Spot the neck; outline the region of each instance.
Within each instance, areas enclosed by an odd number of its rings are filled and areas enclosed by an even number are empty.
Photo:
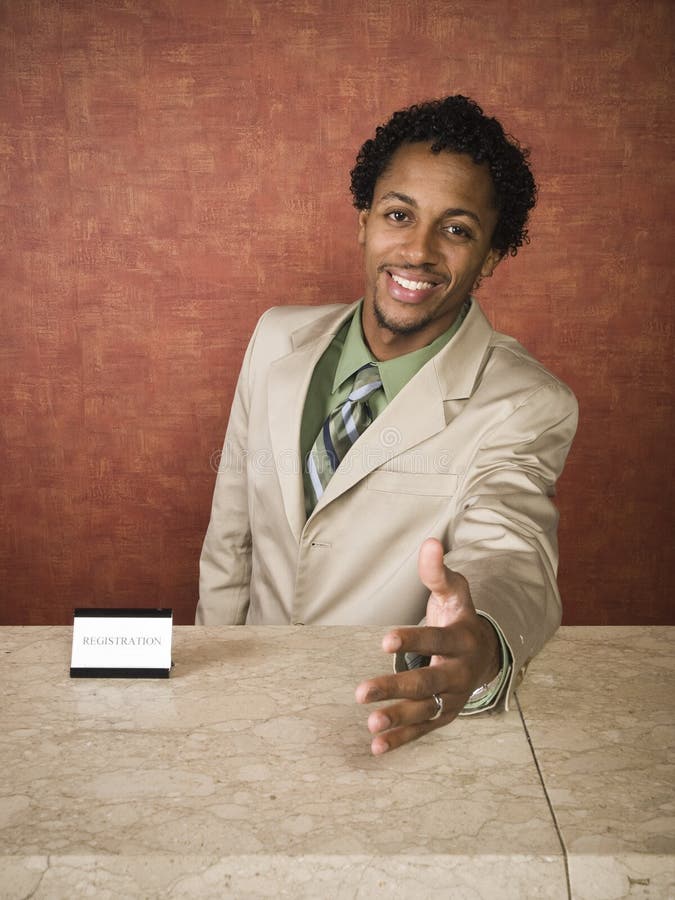
[[[452,316],[448,319],[433,320],[417,330],[407,332],[394,330],[379,320],[376,314],[363,305],[361,319],[363,336],[373,356],[379,361],[387,361],[421,349],[429,345],[454,324],[461,310],[454,310]]]

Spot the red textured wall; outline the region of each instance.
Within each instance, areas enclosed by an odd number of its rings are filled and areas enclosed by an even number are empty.
[[[481,299],[498,328],[514,334],[574,388],[581,403],[581,427],[560,491],[563,590],[567,623],[673,623],[672,364],[673,80],[674,6],[671,0],[531,2],[500,0],[158,0],[1,0],[0,5],[0,326],[2,463],[0,569],[2,623],[67,623],[74,605],[173,605],[178,623],[192,622],[197,590],[197,562],[214,480],[209,458],[220,447],[242,352],[259,313],[272,304],[352,301],[363,284],[347,177],[358,146],[390,112],[419,99],[461,91],[473,97],[531,147],[541,190],[530,246],[482,286]]]

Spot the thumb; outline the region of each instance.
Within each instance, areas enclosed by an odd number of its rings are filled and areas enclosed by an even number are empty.
[[[444,596],[450,592],[449,571],[444,564],[442,543],[434,538],[430,538],[423,542],[420,549],[418,559],[418,571],[421,582],[433,593]]]
[[[432,626],[446,626],[451,624],[464,612],[474,609],[467,582],[464,577],[446,567],[443,560],[443,546],[437,539],[432,538],[425,541],[421,546],[418,559],[418,569],[420,580],[431,592],[427,606],[426,624]]]

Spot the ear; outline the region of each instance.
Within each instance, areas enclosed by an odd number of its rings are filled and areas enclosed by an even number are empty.
[[[503,254],[499,251],[493,248],[492,248],[485,257],[481,269],[480,277],[483,278],[491,277],[496,267],[503,258]]]
[[[359,227],[358,232],[358,242],[360,246],[364,246],[366,241],[366,227],[370,213],[370,209],[360,210],[358,217],[358,223]]]

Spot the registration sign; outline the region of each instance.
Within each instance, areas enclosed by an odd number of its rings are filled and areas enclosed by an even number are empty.
[[[171,665],[172,609],[130,609],[76,608],[74,614],[72,651],[70,677],[169,677]]]

